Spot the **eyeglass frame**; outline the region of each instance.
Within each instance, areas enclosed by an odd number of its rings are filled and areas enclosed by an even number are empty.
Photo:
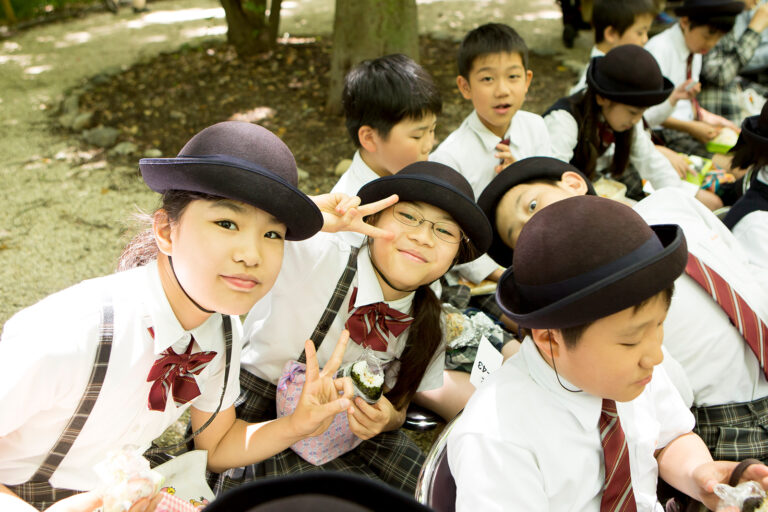
[[[461,228],[458,223],[445,221],[432,221],[428,219],[415,208],[397,202],[392,208],[392,214],[394,219],[401,224],[409,227],[416,228],[420,227],[424,222],[428,222],[432,225],[430,230],[435,237],[444,242],[451,244],[459,244],[463,241],[468,241],[469,239]],[[435,229],[438,224],[450,224],[448,223],[456,225],[459,230],[460,236],[458,241],[451,241],[444,238]],[[405,222],[396,215],[396,210],[402,208],[408,208],[408,212],[409,216],[411,209],[420,219],[417,224],[410,224]]]

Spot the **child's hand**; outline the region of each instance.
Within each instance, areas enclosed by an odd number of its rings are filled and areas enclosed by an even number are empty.
[[[345,397],[353,396],[354,392],[351,382],[344,379],[334,379],[335,375],[342,361],[350,333],[345,329],[342,333],[331,357],[321,371],[318,364],[315,348],[311,340],[305,341],[306,367],[306,379],[296,408],[290,417],[294,432],[303,437],[310,437],[318,435],[325,431],[332,421],[335,415],[346,410],[350,407],[350,399]]]
[[[693,476],[694,480],[699,487],[701,500],[709,510],[716,510],[719,499],[714,493],[714,488],[716,484],[723,483],[728,483],[733,470],[738,464],[737,462],[725,461],[712,461],[701,465],[693,471]],[[768,467],[763,464],[754,464],[747,467],[743,473],[740,482],[747,481],[757,481],[764,489],[768,489]]]
[[[731,121],[721,116],[712,113],[704,109],[701,109],[699,115],[699,120],[713,126],[726,127],[731,129],[739,133],[739,128]]]
[[[675,88],[668,99],[668,100],[673,107],[680,100],[692,100],[701,90],[701,84],[698,82],[693,82],[693,79],[689,79]]]
[[[503,169],[515,162],[516,160],[512,155],[508,144],[499,143],[496,147],[497,152],[493,156],[500,159],[500,163],[496,165],[494,170],[496,174],[500,173]]]
[[[715,138],[719,133],[722,128],[718,126],[713,126],[701,121],[691,121],[689,132],[690,135],[699,141],[705,144]]]
[[[687,174],[698,175],[698,172],[692,167],[690,165],[687,159],[682,155],[673,150],[664,146],[654,146],[667,159],[678,174],[680,178],[685,179]]]
[[[755,9],[749,24],[747,28],[750,28],[759,34],[768,27],[768,4],[762,4]]]
[[[375,238],[391,239],[395,236],[391,232],[377,228],[363,220],[367,216],[381,211],[395,204],[398,200],[398,196],[394,194],[384,199],[360,206],[361,199],[356,196],[350,196],[340,193],[330,193],[311,197],[321,211],[324,220],[323,231],[332,233],[342,231],[351,231]]]
[[[396,429],[400,427],[405,419],[405,413],[398,411],[384,395],[374,404],[370,404],[358,396],[354,401],[354,406],[350,407],[348,411],[348,418],[351,431],[358,437],[364,440],[370,439],[382,432]]]

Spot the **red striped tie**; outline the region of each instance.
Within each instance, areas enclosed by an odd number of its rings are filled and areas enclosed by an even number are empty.
[[[605,468],[605,481],[601,503],[601,512],[614,512],[637,511],[636,504],[632,488],[628,450],[626,441],[617,412],[615,400],[603,399],[601,416],[599,422],[601,441],[603,448]]]
[[[738,293],[730,287],[728,283],[717,273],[693,255],[689,253],[686,269],[686,273],[707,291],[726,313],[733,324],[739,331],[757,358],[764,373],[768,377],[765,363],[768,358],[768,327],[765,322],[761,320]]]
[[[691,100],[693,111],[694,120],[698,120],[700,118],[701,108],[699,103],[696,97],[693,97]],[[692,69],[694,54],[690,53],[687,59],[686,64],[686,80],[690,80],[692,77]]]
[[[390,332],[397,338],[413,322],[413,318],[408,315],[389,307],[383,302],[376,303],[355,308],[354,304],[357,293],[357,287],[352,292],[349,304],[349,311],[351,315],[345,323],[345,328],[349,331],[351,339],[364,347],[368,347],[376,351],[386,351]]]
[[[190,342],[184,353],[178,354],[170,347],[163,352],[160,358],[156,360],[151,369],[147,378],[147,382],[153,382],[148,399],[148,406],[150,410],[165,411],[169,390],[177,407],[182,405],[202,394],[193,376],[198,375],[210,362],[216,355],[216,351],[208,351],[191,354],[195,337],[191,337]],[[154,332],[151,327],[147,330],[154,339]]]

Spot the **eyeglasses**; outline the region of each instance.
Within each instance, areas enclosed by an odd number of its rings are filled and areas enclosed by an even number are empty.
[[[392,212],[395,219],[402,224],[412,227],[417,227],[425,222],[429,222],[432,226],[432,233],[439,239],[448,243],[457,244],[461,242],[465,237],[464,233],[456,223],[443,221],[435,222],[425,219],[423,215],[416,209],[407,205],[398,203],[394,205]]]

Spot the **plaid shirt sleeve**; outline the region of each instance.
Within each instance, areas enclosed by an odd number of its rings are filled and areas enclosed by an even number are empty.
[[[710,85],[725,87],[733,81],[741,68],[751,59],[760,42],[760,34],[748,28],[737,41],[732,31],[722,37],[712,50],[704,55],[701,73],[701,79],[703,86]]]

